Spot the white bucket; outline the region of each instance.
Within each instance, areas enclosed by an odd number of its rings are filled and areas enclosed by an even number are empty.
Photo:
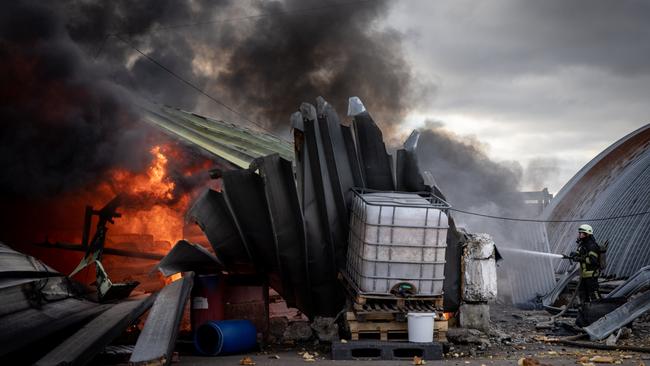
[[[409,342],[420,343],[428,343],[433,342],[434,322],[435,313],[408,313],[407,317],[408,321],[408,338]]]

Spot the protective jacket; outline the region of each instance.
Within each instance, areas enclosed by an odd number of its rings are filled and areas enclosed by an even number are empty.
[[[581,271],[581,278],[587,278],[598,277],[600,274],[600,248],[592,234],[582,239],[578,239],[578,247],[577,249],[578,259],[580,263]]]

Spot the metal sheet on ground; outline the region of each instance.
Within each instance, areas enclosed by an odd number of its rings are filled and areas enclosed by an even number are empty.
[[[84,365],[90,362],[95,355],[102,351],[105,346],[118,336],[152,305],[155,295],[145,295],[130,299],[115,305],[92,320],[34,364],[38,366],[55,365]]]
[[[192,287],[194,276],[193,272],[186,272],[182,278],[168,285],[160,291],[147,318],[145,325],[139,336],[129,361],[131,365],[167,365],[171,363],[171,357],[175,344],[179,325],[182,318],[184,308]]]
[[[252,170],[258,169],[263,180],[274,237],[285,288],[294,294],[295,302],[286,302],[289,306],[297,308],[309,316],[311,315],[311,298],[308,274],[306,263],[305,236],[304,225],[297,195],[291,162],[282,158],[276,154],[257,159],[251,165]]]
[[[216,256],[200,245],[190,243],[184,240],[179,240],[172,249],[160,262],[157,267],[166,277],[176,273],[190,271],[195,271],[203,273],[215,273],[221,269],[223,265]]]
[[[645,288],[650,287],[650,266],[643,267],[627,280],[619,286],[612,290],[606,297],[628,297],[633,294]]]
[[[199,197],[188,212],[188,217],[197,223],[208,239],[218,258],[227,266],[240,262],[250,262],[250,255],[243,243],[226,203],[222,193],[208,189]]]
[[[618,329],[626,325],[645,313],[650,309],[650,291],[648,291],[634,298],[598,320],[587,327],[583,328],[589,335],[592,341],[600,340],[604,339]]]
[[[59,331],[80,323],[101,313],[112,306],[106,304],[102,305],[88,301],[70,298],[46,304],[38,309],[33,308],[3,316],[0,320],[0,356],[10,353]]]
[[[1,242],[0,243],[0,278],[19,278],[26,277],[30,278],[41,277],[53,277],[60,276],[60,273],[31,256],[18,252]]]
[[[35,278],[13,279],[0,279],[0,299],[2,299],[2,306],[0,306],[0,317],[9,314],[45,304],[45,303],[71,297],[72,291],[67,278],[61,276],[59,277]]]

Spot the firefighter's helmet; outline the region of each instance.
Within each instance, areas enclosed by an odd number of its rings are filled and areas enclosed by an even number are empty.
[[[591,226],[586,224],[580,225],[578,232],[583,233],[585,233],[591,235],[593,234],[593,230]]]

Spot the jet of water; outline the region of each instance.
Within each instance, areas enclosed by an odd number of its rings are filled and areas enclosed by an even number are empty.
[[[530,255],[535,256],[542,256],[556,258],[563,258],[563,256],[559,254],[542,252],[522,249],[517,248],[499,247],[499,251],[517,253]]]

